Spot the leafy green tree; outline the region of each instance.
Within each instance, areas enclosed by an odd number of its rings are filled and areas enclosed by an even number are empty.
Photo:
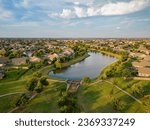
[[[67,105],[63,105],[65,106],[60,107],[60,112],[63,113],[68,113],[69,107]]]
[[[92,82],[90,81],[92,80],[88,77],[84,77],[83,80],[83,82],[88,83]]]
[[[37,85],[36,90],[39,94],[43,89],[44,87],[42,86],[44,85],[40,83],[42,82],[38,82]]]
[[[49,84],[48,80],[47,82],[47,77],[44,76],[40,78],[40,83],[45,86],[48,86]]]
[[[37,78],[33,78],[27,82],[26,86],[28,91],[35,91],[33,90],[37,87],[38,79]]]
[[[126,105],[125,102],[124,102],[119,99],[114,99],[113,102],[113,108],[118,111],[123,112],[123,110],[124,110]]]
[[[33,75],[33,77],[37,78],[41,78],[42,77],[42,73],[38,72],[35,72]]]
[[[22,94],[19,98],[16,103],[16,106],[22,106],[27,103],[30,97],[29,95],[24,93],[25,94]]]
[[[144,91],[141,85],[135,84],[131,87],[132,90],[132,94],[137,97],[143,97],[144,95]]]
[[[57,69],[61,69],[62,67],[61,63],[57,60],[54,65],[55,65],[56,70]]]

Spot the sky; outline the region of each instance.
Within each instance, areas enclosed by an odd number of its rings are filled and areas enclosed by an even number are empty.
[[[36,38],[40,38],[44,37],[49,38],[150,38],[150,0],[0,0],[0,37],[9,37]]]

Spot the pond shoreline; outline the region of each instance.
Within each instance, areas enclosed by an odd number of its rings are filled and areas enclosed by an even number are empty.
[[[108,55],[103,55],[102,53],[98,52],[89,52],[87,57],[83,58],[83,60],[89,57],[85,62],[82,62],[82,59],[80,58],[74,62],[70,64],[71,63],[67,64],[69,63],[62,64],[62,69],[55,71],[56,69],[50,71],[49,73],[49,77],[55,79],[60,79],[67,80],[65,79],[74,80],[80,80],[84,77],[86,76],[92,78],[90,79],[94,79],[100,76],[98,74],[102,72],[104,68],[117,61],[118,61],[116,57]],[[70,65],[71,67],[72,68],[68,68]],[[79,63],[80,64],[78,64],[75,63]],[[71,66],[72,64],[74,66]],[[73,64],[77,64],[76,65],[75,65]]]

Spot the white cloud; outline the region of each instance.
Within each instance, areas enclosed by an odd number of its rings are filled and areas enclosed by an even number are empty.
[[[65,18],[69,19],[74,18],[79,18],[93,16],[100,16],[119,15],[123,15],[139,11],[149,6],[150,6],[150,0],[131,0],[133,1],[125,2],[117,2],[113,3],[111,2],[106,4],[102,6],[91,5],[86,8],[81,7],[77,6],[81,4],[79,2],[75,2],[76,4],[74,5],[76,6],[71,9],[63,9],[62,13],[53,13],[49,14],[50,18],[51,16],[55,16],[61,18]]]
[[[126,2],[110,3],[105,5],[101,8],[101,15],[122,15],[131,13],[141,10],[146,7],[150,5],[150,0],[133,0],[129,2],[128,3]]]
[[[52,16],[53,17],[67,18],[65,19],[69,18],[67,19],[74,18],[75,17],[73,13],[70,9],[63,9],[62,13],[55,13],[49,14],[50,18]]]
[[[79,7],[75,7],[74,10],[74,12],[76,16],[77,17],[81,18],[82,17],[86,17],[87,15],[86,9],[85,11],[83,8]]]

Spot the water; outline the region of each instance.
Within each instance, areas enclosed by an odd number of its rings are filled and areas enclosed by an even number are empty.
[[[112,63],[116,61],[118,59],[109,56],[103,55],[104,54],[90,52],[89,54],[90,56],[84,60],[80,62],[70,66],[67,68],[59,70],[57,70],[49,72],[49,76],[52,77],[62,79],[68,80],[66,79],[73,80],[80,80],[84,77],[88,77],[93,78],[97,77],[105,67]]]

